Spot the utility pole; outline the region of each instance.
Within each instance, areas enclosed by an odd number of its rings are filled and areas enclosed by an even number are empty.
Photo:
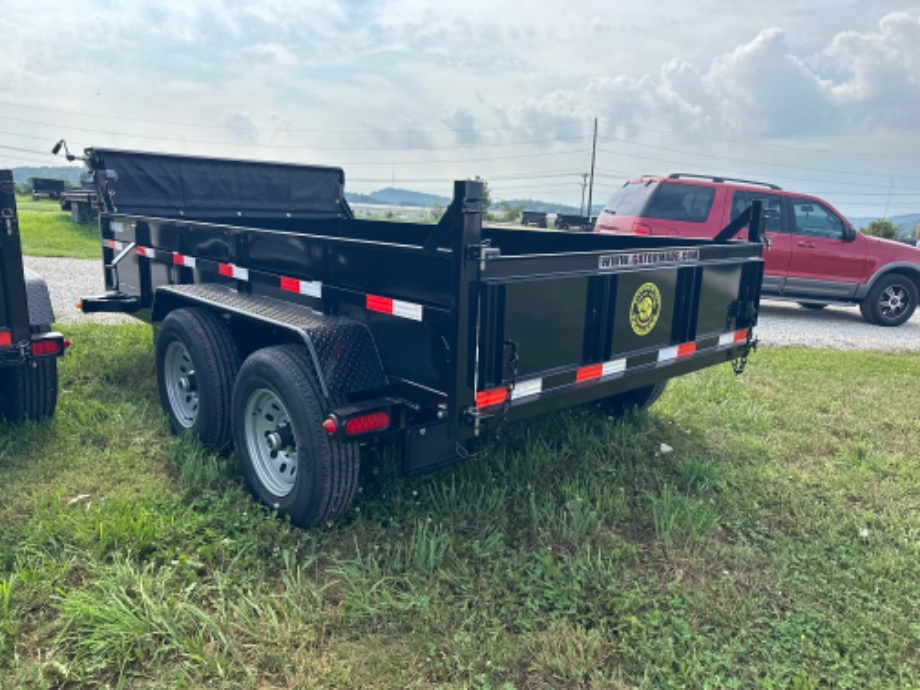
[[[594,127],[592,151],[590,178],[590,184],[588,194],[588,204],[587,211],[584,216],[590,219],[592,211],[593,188],[595,167],[596,155],[597,127],[597,119],[595,116],[594,123]]]
[[[583,173],[582,176],[583,179],[582,184],[582,190],[580,206],[579,211],[579,215],[584,215],[584,211],[585,193],[587,187],[587,183],[589,175],[589,173]]]

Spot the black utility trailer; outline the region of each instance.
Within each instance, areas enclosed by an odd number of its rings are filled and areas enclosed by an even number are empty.
[[[522,214],[521,224],[525,226],[533,226],[543,228],[547,227],[547,212],[529,211],[523,211]]]
[[[93,219],[98,211],[98,201],[94,184],[90,175],[82,175],[81,180],[81,187],[64,190],[60,195],[60,204],[61,210],[70,212],[74,223],[86,223]]]
[[[61,334],[51,331],[54,316],[47,286],[41,277],[23,267],[12,171],[0,169],[0,417],[12,422],[43,419],[54,413],[57,397],[57,358],[65,353],[65,341]]]
[[[455,182],[453,200],[439,225],[354,219],[344,199],[344,175],[341,169],[231,161],[89,149],[85,156],[97,179],[107,295],[83,299],[83,311],[126,311],[156,324],[156,367],[161,400],[176,432],[189,431],[211,448],[233,443],[248,485],[258,499],[306,527],[337,517],[349,506],[357,486],[360,445],[388,437],[402,441],[405,471],[419,472],[475,453],[477,440],[501,424],[599,400],[615,410],[652,403],[670,377],[748,356],[758,309],[763,265],[759,210],[750,209],[715,241],[501,229],[482,225],[483,185],[472,181]],[[727,239],[752,217],[751,242]]]
[[[33,200],[38,200],[43,198],[54,199],[59,199],[65,188],[64,180],[47,178],[32,178]]]
[[[556,229],[565,230],[575,229],[588,230],[592,230],[596,221],[596,217],[591,217],[574,214],[557,214],[554,224]]]

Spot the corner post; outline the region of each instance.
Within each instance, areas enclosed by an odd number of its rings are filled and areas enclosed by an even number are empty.
[[[454,198],[451,207],[450,230],[452,303],[450,329],[450,379],[448,383],[448,437],[456,441],[464,441],[474,436],[478,431],[462,417],[467,409],[475,407],[479,317],[478,289],[480,250],[482,239],[482,204],[485,186],[479,181],[456,181],[454,185]]]

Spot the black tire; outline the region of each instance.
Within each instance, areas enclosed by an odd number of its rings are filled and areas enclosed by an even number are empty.
[[[604,412],[615,417],[621,417],[634,410],[646,409],[655,403],[663,394],[667,384],[667,380],[615,395],[600,401],[600,405]]]
[[[21,423],[27,421],[38,421],[51,417],[55,411],[58,391],[57,359],[37,359],[32,362],[14,367],[0,369],[0,416],[12,423]]]
[[[805,302],[799,302],[800,306],[806,309],[813,310],[819,310],[823,309],[827,306],[826,304]]]
[[[901,274],[888,274],[878,279],[860,304],[860,308],[863,318],[870,323],[886,327],[895,327],[901,325],[911,318],[917,306],[918,296],[917,286],[911,278]]]
[[[287,517],[297,526],[308,528],[336,519],[349,508],[356,492],[360,462],[357,444],[343,443],[331,439],[322,428],[325,412],[322,395],[307,350],[301,346],[283,345],[258,350],[247,359],[240,370],[233,396],[233,436],[241,471],[251,492],[260,502]]]
[[[157,335],[155,348],[158,391],[163,408],[169,416],[171,429],[177,436],[188,431],[207,448],[218,450],[228,445],[231,433],[231,400],[234,381],[240,366],[240,355],[235,341],[226,324],[214,313],[198,308],[183,308],[171,312],[163,322]]]

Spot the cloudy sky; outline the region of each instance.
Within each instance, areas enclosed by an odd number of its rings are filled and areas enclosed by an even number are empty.
[[[101,146],[341,165],[351,191],[365,192],[392,185],[449,196],[450,180],[479,175],[490,181],[495,198],[538,198],[579,205],[582,175],[589,169],[592,121],[599,121],[595,201],[604,199],[628,178],[646,173],[692,172],[758,179],[822,196],[851,217],[920,212],[920,2],[881,0],[699,0],[615,1],[472,0],[435,4],[421,0],[265,0],[253,4],[226,1],[0,0],[0,165],[55,164],[45,152],[56,139],[65,136],[72,149]]]

